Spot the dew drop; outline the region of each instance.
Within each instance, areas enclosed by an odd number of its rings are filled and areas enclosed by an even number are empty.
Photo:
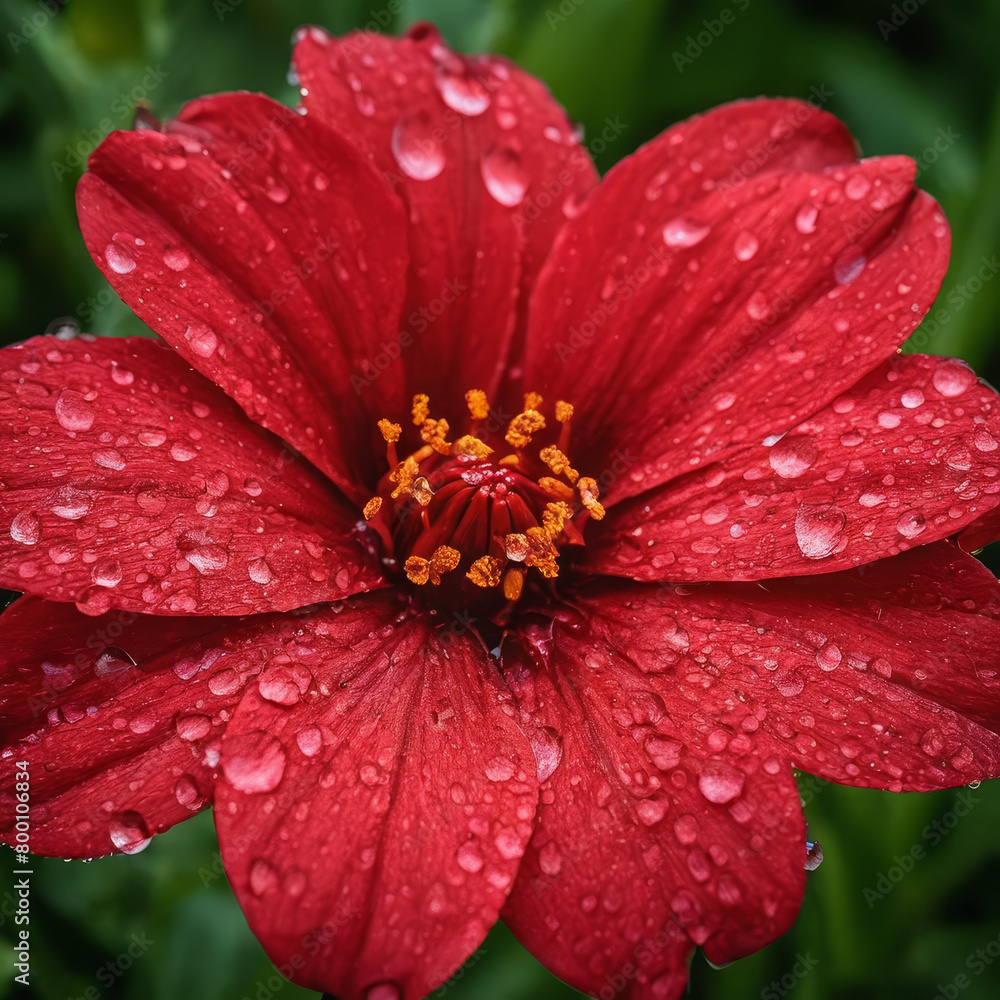
[[[520,155],[508,145],[496,145],[486,152],[481,161],[481,174],[485,185],[491,196],[499,203],[507,207],[515,207],[523,201],[527,187],[527,177],[522,167]]]
[[[93,582],[99,586],[107,588],[113,588],[121,582],[123,575],[123,569],[120,563],[114,559],[104,559],[95,563],[91,574]]]
[[[932,375],[932,383],[935,389],[943,396],[953,398],[963,394],[975,380],[975,376],[972,371],[959,363],[954,361],[947,361],[939,366]]]
[[[809,506],[801,505],[796,515],[794,529],[798,546],[803,555],[810,559],[824,559],[836,551],[842,538],[848,518],[842,509],[834,505]]]
[[[491,102],[490,93],[481,81],[470,72],[463,68],[441,65],[436,68],[434,79],[438,91],[447,106],[468,117],[475,117],[486,111]]]
[[[60,425],[67,430],[77,432],[88,431],[92,426],[95,419],[95,412],[91,405],[86,401],[81,393],[70,389],[63,389],[55,404],[55,415]]]
[[[235,789],[250,794],[270,792],[278,786],[284,774],[286,762],[286,755],[279,741],[261,732],[236,744],[241,752],[230,752],[222,761],[222,769],[226,778]]]
[[[906,512],[899,517],[896,523],[896,528],[899,533],[908,539],[914,538],[921,534],[926,528],[925,518],[918,512],[910,510]]]
[[[104,253],[105,259],[109,267],[118,274],[127,274],[135,270],[137,265],[135,261],[127,249],[113,242],[106,245]]]
[[[467,872],[474,874],[480,871],[484,865],[484,859],[482,854],[472,841],[465,841],[459,848],[456,854],[456,859],[459,866]]]
[[[410,177],[417,180],[430,180],[439,175],[445,167],[445,155],[441,146],[433,137],[434,127],[428,114],[422,110],[400,118],[394,129],[391,138],[391,148],[394,156],[402,171]]]
[[[819,209],[814,205],[810,203],[805,203],[798,211],[795,218],[795,226],[798,232],[804,235],[808,235],[815,232]]]
[[[178,249],[166,251],[163,256],[164,264],[170,269],[177,272],[185,270],[190,264],[190,259],[188,255],[185,251]]]
[[[12,539],[25,545],[34,545],[39,542],[42,530],[42,524],[37,515],[29,511],[24,511],[14,517],[9,528],[9,533]]]
[[[756,237],[748,231],[743,231],[737,235],[734,244],[733,251],[737,260],[743,261],[747,261],[753,258],[757,252],[759,247],[759,243]]]
[[[129,854],[137,854],[148,846],[152,838],[147,826],[142,816],[137,812],[130,810],[113,816],[109,824],[110,839],[115,848],[122,853]]]
[[[686,218],[677,218],[666,224],[663,230],[663,239],[668,246],[677,247],[691,247],[701,242],[710,233],[710,227],[706,225],[699,225]]]
[[[698,782],[699,790],[708,801],[718,804],[725,804],[731,802],[741,794],[745,779],[741,772],[733,768],[720,766],[714,769],[707,770],[700,775]]]
[[[218,339],[215,333],[206,325],[202,323],[195,323],[188,326],[184,333],[184,337],[194,353],[203,358],[210,358],[216,351],[218,347]]]
[[[792,479],[800,477],[814,464],[818,457],[818,452],[811,439],[803,435],[793,435],[781,438],[771,448],[768,454],[768,461],[774,472],[783,479]]]

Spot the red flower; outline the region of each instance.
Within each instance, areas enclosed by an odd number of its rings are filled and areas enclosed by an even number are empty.
[[[2,707],[7,763],[30,762],[32,851],[78,857],[141,849],[153,835],[213,803],[225,866],[253,930],[289,977],[349,1000],[423,997],[470,955],[499,915],[555,974],[596,996],[678,997],[694,944],[718,964],[760,948],[788,928],[803,896],[807,842],[792,767],[843,783],[899,790],[942,789],[1000,773],[997,581],[963,551],[995,537],[1000,505],[997,397],[959,361],[896,353],[930,306],[948,262],[949,227],[902,156],[857,161],[852,137],[830,114],[790,99],[736,103],[668,129],[600,182],[564,116],[539,83],[498,57],[460,58],[423,26],[402,40],[304,31],[295,51],[304,114],[249,93],[202,98],[163,127],[109,135],[79,186],[80,223],[93,256],[121,296],[166,341],[38,338],[2,351],[3,487],[0,491],[0,584],[28,592],[6,612]],[[9,779],[3,784],[5,840],[18,842]]]

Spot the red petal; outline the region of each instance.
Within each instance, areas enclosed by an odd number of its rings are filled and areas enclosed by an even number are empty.
[[[770,775],[753,755],[711,751],[704,741],[689,745],[672,717],[691,713],[690,695],[681,683],[660,684],[628,662],[637,641],[644,651],[647,640],[601,617],[589,624],[557,625],[554,644],[541,635],[504,648],[505,676],[524,712],[523,726],[533,731],[542,786],[537,828],[503,918],[518,937],[552,972],[595,997],[609,988],[639,997],[679,997],[686,981],[688,953],[699,943],[713,962],[725,962],[762,947],[787,930],[798,910],[804,886],[805,828],[790,766]],[[622,656],[604,642],[610,630],[626,648]]]
[[[401,205],[363,155],[322,125],[260,95],[238,94],[204,99],[187,106],[165,134],[150,130],[113,132],[95,151],[78,190],[79,221],[90,252],[114,288],[139,316],[237,401],[255,419],[287,440],[360,500],[366,497],[361,481],[373,483],[374,468],[368,446],[375,420],[405,403],[400,367],[379,356],[398,351],[397,326],[406,274],[405,223]]]
[[[260,616],[245,620],[210,618],[163,618],[118,611],[93,619],[68,606],[27,597],[19,600],[2,615],[5,643],[0,688],[3,705],[3,787],[0,796],[0,840],[13,844],[14,805],[11,776],[14,761],[28,760],[31,785],[31,851],[45,855],[84,857],[141,850],[150,838],[210,804],[224,719],[238,703],[247,679],[261,668],[256,646],[299,627],[299,620]]]
[[[382,983],[385,997],[420,998],[445,981],[482,941],[508,894],[530,834],[538,792],[531,749],[509,715],[513,713],[485,650],[461,626],[437,631],[431,619],[402,614],[390,594],[354,602],[341,612],[323,611],[301,621],[306,634],[277,650],[256,688],[248,692],[227,731],[216,801],[216,821],[226,870],[250,924],[274,962],[294,981],[351,1000],[375,996],[367,991]]]
[[[825,778],[852,785],[918,791],[957,786],[1000,774],[1000,685],[995,653],[1000,641],[1000,585],[982,565],[945,541],[841,573],[757,584],[710,584],[695,588],[618,585],[579,602],[590,628],[578,640],[630,658],[647,676],[645,681],[670,705],[679,698],[688,705],[685,711],[670,709],[671,723],[682,742],[755,754],[771,769],[787,762]]]
[[[7,455],[0,498],[0,585],[61,601],[75,601],[90,615],[116,609],[159,614],[234,614],[290,609],[378,586],[382,579],[352,531],[358,517],[322,477],[285,445],[254,423],[219,389],[192,370],[173,351],[151,340],[38,338],[0,352],[0,419]]]
[[[540,277],[532,306],[525,382],[545,393],[577,403],[573,437],[593,448],[598,470],[610,470],[610,499],[636,493],[739,449],[745,441],[783,432],[825,404],[892,353],[918,323],[932,301],[948,264],[948,227],[935,202],[913,188],[913,163],[899,156],[847,165],[842,131],[824,114],[813,110],[816,130],[837,140],[818,143],[809,122],[780,144],[751,182],[729,185],[733,164],[752,157],[763,124],[787,116],[788,102],[761,102],[732,106],[672,129],[614,168],[562,233]],[[628,474],[613,473],[612,460],[617,455]],[[754,130],[746,134],[739,124],[744,115]]]
[[[1000,398],[960,361],[915,355],[897,356],[776,442],[756,443],[703,469],[616,506],[588,540],[587,569],[646,580],[750,580],[786,575],[825,573],[860,564],[950,536],[1000,503]]]
[[[526,296],[559,227],[564,223],[563,205],[571,211],[598,180],[588,155],[574,138],[565,114],[540,82],[502,58],[490,55],[464,57],[448,49],[432,27],[418,24],[405,39],[392,39],[365,31],[333,39],[316,27],[302,31],[293,59],[304,89],[303,102],[308,111],[363,147],[409,207],[411,221],[409,247],[413,263],[404,326],[418,347],[405,357],[412,391],[448,394],[441,402],[460,397],[466,388],[494,389],[506,359],[519,280]]]

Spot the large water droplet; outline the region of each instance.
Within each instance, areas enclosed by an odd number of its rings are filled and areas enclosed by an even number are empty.
[[[135,270],[137,265],[129,251],[117,243],[111,242],[105,247],[104,256],[109,267],[118,274],[127,274]]]
[[[111,840],[115,848],[119,851],[126,854],[137,854],[146,848],[152,839],[151,835],[142,816],[137,812],[129,810],[112,817],[109,824],[109,831]]]
[[[502,205],[509,207],[517,206],[523,200],[527,187],[527,177],[523,169],[519,154],[508,145],[497,145],[488,150],[481,162],[481,172],[484,183],[491,196]]]
[[[445,103],[454,110],[468,117],[481,115],[490,105],[490,93],[480,80],[476,78],[474,74],[463,67],[449,64],[437,67],[434,77],[437,89]]]
[[[250,794],[270,792],[278,786],[283,776],[286,763],[285,751],[278,740],[263,733],[259,733],[243,740],[234,741],[234,750],[222,759],[222,770],[229,783],[238,790]]]
[[[743,773],[733,768],[719,765],[713,768],[708,769],[700,775],[698,782],[699,789],[706,799],[717,804],[726,804],[738,797],[742,791],[745,779]]]
[[[932,383],[935,389],[942,395],[949,398],[954,398],[964,393],[975,380],[974,373],[957,361],[945,361],[935,370],[932,376]]]
[[[206,325],[202,323],[195,323],[188,326],[184,334],[184,338],[189,344],[193,352],[202,358],[210,358],[218,348],[218,339],[215,333]]]
[[[86,401],[81,393],[71,389],[63,389],[55,404],[55,415],[60,425],[65,429],[76,432],[88,431],[92,426],[95,419],[95,412],[91,405]]]
[[[123,575],[123,569],[119,561],[115,559],[103,559],[95,563],[91,575],[94,583],[105,588],[113,588],[121,582]]]
[[[480,871],[484,865],[484,859],[481,852],[475,844],[471,841],[466,841],[459,848],[456,854],[456,859],[459,866],[464,870],[470,873],[474,874]]]
[[[796,515],[794,528],[798,547],[805,557],[811,559],[820,559],[828,557],[835,552],[842,538],[847,519],[845,512],[835,505],[808,506],[801,505]]]
[[[701,242],[710,233],[710,227],[706,225],[700,225],[686,218],[677,218],[666,224],[663,230],[663,239],[668,246],[679,247],[691,247]]]
[[[441,145],[433,138],[434,127],[429,115],[423,111],[418,111],[412,114],[403,116],[397,123],[391,136],[391,146],[393,154],[402,171],[413,179],[420,180],[429,180],[439,175],[445,166],[445,155]]]
[[[799,478],[814,464],[818,457],[818,452],[812,440],[805,435],[790,435],[782,438],[773,445],[768,454],[768,460],[771,467],[778,476],[785,479]]]
[[[13,540],[26,545],[34,545],[39,542],[42,530],[42,524],[37,515],[29,511],[24,511],[15,516],[10,525],[9,534]]]

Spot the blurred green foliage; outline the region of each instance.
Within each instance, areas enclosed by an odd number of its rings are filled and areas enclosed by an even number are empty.
[[[760,94],[830,94],[825,106],[849,123],[865,155],[904,153],[919,159],[921,184],[941,201],[954,229],[954,258],[939,305],[948,318],[919,334],[922,351],[963,356],[988,377],[996,374],[1000,282],[988,281],[973,295],[964,284],[1000,247],[1000,4],[991,0],[853,0],[825,6],[790,0],[406,0],[390,31],[419,19],[433,19],[456,48],[500,50],[545,79],[589,137],[599,136],[607,118],[624,126],[616,140],[592,147],[602,171],[672,122],[726,100]],[[98,334],[140,332],[143,328],[110,290],[84,249],[75,221],[73,191],[86,152],[111,127],[128,127],[137,99],[147,100],[165,117],[198,94],[231,89],[261,90],[290,102],[297,96],[285,79],[291,31],[300,23],[320,23],[336,33],[386,19],[382,0],[74,0],[58,11],[53,0],[0,0],[0,344],[39,334],[54,317],[74,315]],[[809,880],[805,904],[793,932],[765,951],[718,972],[694,957],[691,996],[864,1000],[948,996],[979,1000],[1000,996],[1000,788],[899,796],[835,787],[806,777],[803,790],[812,836],[823,843],[827,860]],[[48,1000],[107,997],[113,1000],[264,1000],[316,996],[279,980],[247,928],[220,869],[210,815],[203,815],[155,840],[142,855],[79,863],[38,859],[33,904],[34,996]],[[578,995],[553,979],[499,927],[445,993],[453,1000],[551,1000]],[[15,994],[11,953],[0,949],[0,998]],[[0,938],[10,940],[10,919],[0,916]],[[916,845],[927,853],[904,873]],[[0,905],[9,883],[0,878]]]

